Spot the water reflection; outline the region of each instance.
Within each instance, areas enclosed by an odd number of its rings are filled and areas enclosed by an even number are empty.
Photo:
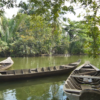
[[[2,98],[3,100],[18,100],[16,99],[16,90],[15,89],[9,90],[9,89],[6,90],[5,91],[3,91],[3,94],[2,94],[3,98]],[[3,99],[4,98],[4,99]]]
[[[60,56],[62,57],[26,57],[22,58],[16,57],[17,58],[12,58],[14,61],[14,63],[12,67],[10,68],[13,69],[24,69],[33,68],[46,67],[55,66],[65,64],[71,63],[76,61],[81,58],[77,56],[74,60],[72,57],[68,58],[69,57],[64,57]],[[0,58],[0,61],[4,59],[5,58]]]
[[[63,91],[63,85],[68,76],[67,73],[66,75],[50,77],[46,78],[37,79],[33,79],[21,81],[17,81],[2,83],[0,83],[0,100],[67,100],[65,99],[69,100]],[[95,59],[91,58],[89,58],[86,56],[72,56],[70,57],[33,57],[27,58],[29,57],[23,58],[11,58],[14,60],[14,64],[11,69],[23,69],[32,68],[45,67],[59,65],[71,63],[77,61],[79,59],[83,60],[82,61],[81,64],[85,62],[86,61],[90,61],[90,63],[91,63],[97,67],[100,68],[100,58]],[[87,98],[85,99],[81,98],[81,100],[93,100]],[[0,61],[4,59],[6,58],[0,58]],[[94,99],[97,100],[99,99]],[[72,99],[74,100],[74,98]]]
[[[1,83],[0,88],[1,86],[0,91],[1,96],[0,100],[66,100],[66,96],[63,92],[63,85],[65,81],[65,79],[67,76],[68,75],[63,75],[61,76],[56,76],[52,78],[53,77],[39,79],[23,80],[25,81],[15,82],[17,81],[10,83],[12,82]]]

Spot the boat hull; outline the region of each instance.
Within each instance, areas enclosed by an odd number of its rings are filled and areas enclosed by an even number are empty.
[[[13,64],[14,63],[12,59],[10,58],[12,57],[8,57],[8,58],[0,62],[0,71],[2,71],[10,68]]]
[[[100,100],[100,93],[94,90],[94,91],[89,90],[85,90],[85,91],[80,94],[82,95],[78,95],[67,93],[66,94],[68,99],[71,100]]]
[[[67,96],[68,96],[69,100],[100,100],[100,70],[93,65],[88,62],[87,62],[83,64],[74,70],[70,75],[65,82],[63,89]]]
[[[24,79],[28,78],[26,79],[33,78],[37,78],[51,76],[64,74],[68,74],[73,70],[76,68],[74,67],[72,68],[61,70],[52,71],[44,72],[32,73],[26,74],[12,75],[8,74],[10,75],[0,75],[0,82],[5,81],[7,81],[19,79]]]
[[[95,89],[87,89],[82,91],[80,96],[79,99],[80,100],[100,100],[100,91],[99,91]]]
[[[79,97],[79,95],[69,94],[71,93],[66,93],[68,99],[71,100],[80,100]]]

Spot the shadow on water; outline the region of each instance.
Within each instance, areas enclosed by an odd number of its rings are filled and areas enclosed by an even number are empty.
[[[34,85],[35,86],[36,85],[49,83],[56,82],[65,81],[66,80],[66,76],[67,78],[70,73],[69,73],[65,75],[63,75],[53,76],[52,78],[52,76],[39,78],[35,79],[37,78],[31,79],[21,80],[15,81],[17,80],[14,81],[10,81],[12,82],[8,81],[10,82],[4,82],[0,83],[0,90],[9,89],[17,88],[29,86]]]
[[[63,75],[51,77],[48,77],[37,79],[21,80],[17,82],[18,81],[8,82],[2,82],[0,85],[0,100],[66,100],[67,97],[66,96],[63,91],[63,85],[65,81],[65,80],[68,76],[69,74],[65,75]]]
[[[79,100],[100,100],[100,93],[96,93],[92,92],[94,93],[90,92],[92,93],[87,92],[85,93],[84,93],[81,95]]]

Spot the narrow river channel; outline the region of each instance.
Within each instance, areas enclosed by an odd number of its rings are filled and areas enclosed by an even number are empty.
[[[58,76],[49,77],[34,79],[30,79],[17,81],[5,82],[0,83],[0,100],[69,100],[66,95],[63,91],[63,85],[69,74],[66,73],[66,75],[62,75]],[[25,57],[21,58],[21,57],[12,58],[14,62],[14,64],[10,69],[10,70],[17,69],[25,69],[32,68],[47,67],[61,65],[71,63],[77,61],[79,59],[83,60],[81,62],[82,65],[85,61],[90,61],[90,63],[94,65],[99,68],[100,68],[100,57],[96,59],[90,58],[87,56],[73,56],[69,57],[61,56],[50,57],[44,56],[46,57]],[[0,58],[0,61],[4,59],[6,58]]]

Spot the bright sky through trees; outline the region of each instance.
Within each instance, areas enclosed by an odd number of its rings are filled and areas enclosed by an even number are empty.
[[[77,18],[77,17],[79,14],[84,12],[82,8],[76,7],[78,6],[74,4],[73,6],[74,6],[76,14],[74,14],[69,12],[69,13],[64,15],[64,17],[69,18],[72,20],[81,20],[83,18],[81,17],[82,18]],[[8,18],[12,18],[13,15],[17,15],[17,13],[20,8],[13,7],[15,8],[6,9],[5,7],[5,16]],[[70,2],[69,4],[67,1],[65,5],[70,5]],[[17,2],[18,4],[21,0],[17,0]],[[23,0],[25,2],[27,2],[27,0]]]
[[[13,15],[17,15],[17,13],[20,8],[14,7],[15,8],[6,9],[5,7],[5,16],[8,18],[12,18]],[[16,0],[17,4],[21,1],[21,0]],[[22,0],[24,2],[27,2],[27,0]]]

